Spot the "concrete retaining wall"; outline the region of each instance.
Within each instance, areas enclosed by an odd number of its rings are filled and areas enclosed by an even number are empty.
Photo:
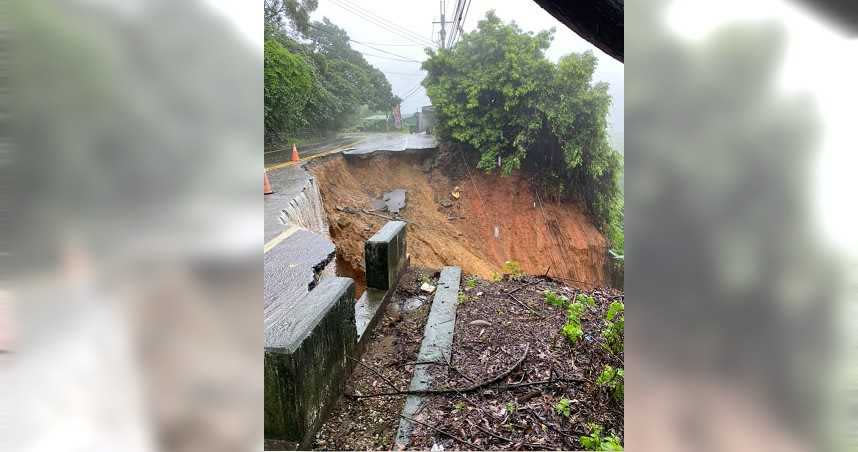
[[[406,223],[401,221],[392,221],[387,223],[365,243],[365,262],[367,287],[385,291],[395,287],[398,276],[406,264]]]
[[[293,442],[301,449],[307,449],[331,404],[342,393],[341,389],[351,365],[346,357],[352,354],[357,344],[354,316],[354,281],[349,278],[334,277],[321,280],[316,288],[300,300],[280,307],[266,326],[264,426],[265,436]]]
[[[366,273],[368,288],[357,304],[354,299],[354,281],[349,278],[334,277],[322,278],[314,289],[303,297],[277,297],[265,310],[265,387],[264,418],[265,438],[287,441],[292,448],[307,449],[330,408],[341,395],[344,382],[353,367],[353,361],[349,357],[357,359],[361,349],[359,345],[373,328],[396,287],[400,276],[408,264],[405,237],[405,222],[396,221],[388,223],[366,243]]]

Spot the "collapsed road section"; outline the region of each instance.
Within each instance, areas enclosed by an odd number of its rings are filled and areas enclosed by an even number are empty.
[[[576,202],[548,203],[531,188],[530,181],[519,175],[501,177],[466,169],[462,158],[443,146],[439,149],[431,137],[389,134],[361,148],[321,157],[308,163],[283,167],[268,173],[275,194],[266,196],[265,269],[265,422],[266,448],[283,449],[309,447],[328,412],[343,393],[345,382],[370,340],[370,333],[410,263],[423,268],[456,267],[456,271],[494,279],[501,274],[514,275],[524,274],[547,275],[580,288],[590,289],[609,285],[606,240],[591,222],[583,206]]]
[[[408,222],[410,254],[414,265],[431,268],[457,264],[466,272],[488,279],[503,273],[545,274],[580,287],[593,288],[609,285],[607,241],[592,222],[581,202],[549,202],[532,189],[530,181],[522,175],[500,176],[476,170],[463,171],[464,161],[460,155],[443,146],[439,149],[396,153],[391,152],[365,153],[358,158],[344,154],[325,157],[310,163],[307,168],[317,180],[331,240],[337,245],[337,271],[361,281],[365,270],[362,263],[363,241],[385,221],[396,219]]]

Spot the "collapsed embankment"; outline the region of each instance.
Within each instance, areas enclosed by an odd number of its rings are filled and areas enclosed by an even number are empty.
[[[519,175],[504,177],[473,170],[458,177],[440,169],[451,154],[428,151],[417,154],[384,153],[361,159],[348,158],[338,154],[312,162],[307,166],[318,182],[331,238],[337,246],[337,270],[340,275],[353,277],[361,284],[363,273],[363,242],[394,215],[376,209],[384,193],[399,189],[406,189],[406,205],[398,214],[408,222],[407,243],[412,265],[436,268],[446,265],[459,265],[465,272],[489,278],[496,272],[500,273],[505,261],[518,261],[523,272],[540,275],[548,271],[549,275],[583,288],[609,286],[605,266],[607,241],[593,224],[580,203],[546,203],[535,194],[527,180]],[[460,194],[458,199],[450,194],[457,188]]]

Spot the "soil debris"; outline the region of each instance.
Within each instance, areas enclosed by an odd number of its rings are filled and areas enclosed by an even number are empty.
[[[524,273],[541,274],[550,266],[550,276],[587,288],[608,286],[605,261],[607,256],[606,241],[593,224],[582,204],[575,202],[539,204],[528,180],[517,174],[503,176],[474,171],[470,175],[448,176],[443,168],[435,167],[427,173],[420,170],[422,166],[442,155],[440,149],[438,154],[416,155],[379,155],[362,160],[348,161],[339,154],[311,161],[307,166],[318,182],[332,238],[337,248],[338,270],[347,275],[358,275],[364,272],[363,243],[388,220],[400,219],[408,222],[407,244],[413,265],[434,268],[456,264],[466,272],[488,279],[509,260],[518,261]],[[408,201],[396,218],[373,211],[373,202],[380,195],[397,189],[407,190]],[[454,201],[452,196],[458,186],[460,198]],[[349,217],[348,223],[336,221],[343,216]]]
[[[409,448],[427,449],[437,444],[449,449],[514,450],[550,449],[576,450],[582,448],[578,438],[589,433],[587,424],[593,422],[602,426],[605,433],[623,438],[623,404],[613,399],[606,389],[597,385],[596,381],[605,366],[623,367],[623,355],[616,356],[602,346],[603,315],[612,301],[623,298],[622,292],[612,289],[597,289],[586,291],[595,301],[594,306],[587,309],[581,317],[585,337],[573,346],[562,334],[567,310],[546,304],[543,292],[548,289],[572,299],[581,291],[550,279],[526,276],[494,282],[479,280],[474,288],[481,296],[469,295],[458,308],[451,364],[433,369],[433,388],[468,388],[490,376],[514,367],[507,376],[474,392],[458,391],[431,396],[419,419],[432,425],[433,430],[417,425]],[[471,447],[436,431],[451,432],[477,447]],[[556,408],[567,403],[568,415]],[[511,302],[511,292],[524,306]],[[526,359],[515,365],[529,347]],[[534,311],[546,313],[543,317],[535,316]]]
[[[624,438],[623,405],[595,382],[606,365],[623,368],[623,354],[615,355],[602,346],[603,317],[611,301],[623,299],[623,292],[612,289],[581,290],[546,277],[521,276],[492,282],[466,276],[470,290],[460,292],[452,354],[448,362],[432,367],[433,385],[426,395],[426,405],[414,418],[416,426],[409,449],[478,450],[574,450],[582,448],[579,438],[588,434],[588,422],[603,426],[604,433]],[[411,312],[395,308],[402,320],[393,321],[390,309],[373,336],[366,353],[347,384],[346,393],[316,438],[315,449],[391,449],[431,303],[426,303]],[[580,316],[585,336],[573,346],[561,332],[566,319],[566,309],[547,304],[544,294],[545,289],[574,300],[579,292],[591,296],[595,303]],[[405,275],[391,302],[399,306],[420,294],[419,286],[428,279],[437,277],[437,272],[411,268]],[[525,306],[512,302],[511,293]],[[540,318],[533,311],[545,313]]]

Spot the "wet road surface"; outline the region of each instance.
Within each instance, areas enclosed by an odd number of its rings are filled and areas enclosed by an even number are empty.
[[[347,156],[361,156],[371,154],[374,152],[398,152],[416,150],[432,149],[437,147],[437,143],[434,136],[425,134],[411,134],[394,132],[396,133],[388,133],[368,134],[364,140],[355,145],[353,149],[344,151],[343,154]]]
[[[312,284],[317,273],[327,265],[327,269],[323,276],[332,273],[332,260],[335,247],[328,237],[326,231],[314,230],[287,223],[284,211],[291,209],[292,214],[305,208],[295,200],[306,202],[306,196],[314,196],[312,176],[301,164],[280,163],[266,171],[274,193],[265,197],[264,271],[265,275],[264,296],[266,309],[275,301],[296,301],[305,295]],[[303,162],[317,156],[340,151],[347,155],[367,156],[377,151],[392,152],[433,149],[438,145],[432,135],[395,133],[342,134],[327,147],[299,151]],[[385,194],[384,204],[392,211],[400,209],[405,203],[405,190],[396,190]],[[337,146],[343,139],[358,143],[351,147]],[[280,156],[266,156],[266,164],[286,155],[285,149]]]

